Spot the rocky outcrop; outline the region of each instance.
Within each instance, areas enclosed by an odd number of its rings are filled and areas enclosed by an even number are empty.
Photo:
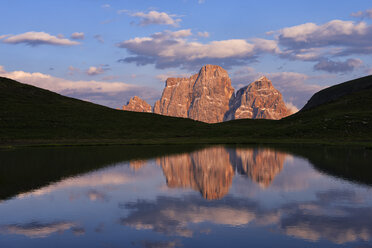
[[[140,112],[152,112],[152,110],[151,105],[150,105],[139,97],[137,96],[135,96],[131,98],[127,103],[128,104],[123,106],[123,110],[129,111]]]
[[[237,93],[235,99],[233,99],[230,110],[226,115],[224,120],[245,119],[243,118],[256,119],[273,119],[277,120],[285,117],[291,114],[287,108],[284,102],[281,94],[278,90],[274,88],[271,81],[264,76],[247,86],[240,89]]]
[[[247,118],[254,119],[280,119],[291,114],[284,102],[281,94],[278,90],[274,88],[270,80],[265,77],[262,77],[249,85],[238,90],[235,96],[228,73],[222,67],[214,65],[207,65],[202,67],[199,73],[187,78],[168,78],[160,100],[156,101],[153,111],[154,113],[168,116],[188,118],[208,123],[216,123],[230,120]],[[143,112],[151,112],[151,106],[144,101],[137,97],[133,97],[123,109],[132,111]]]
[[[233,97],[234,91],[233,87],[231,85],[231,81],[226,70],[219,66],[213,65],[207,65],[202,67],[198,74],[193,75],[189,78],[171,78],[167,79],[165,88],[162,95],[161,99],[155,103],[154,109],[154,113],[171,116],[189,118],[203,122],[212,123],[222,122],[226,113],[228,112],[230,99]]]

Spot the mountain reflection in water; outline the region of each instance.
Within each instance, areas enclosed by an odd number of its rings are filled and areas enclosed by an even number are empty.
[[[269,149],[227,149],[223,147],[212,147],[186,154],[165,156],[156,160],[161,167],[166,178],[167,186],[171,188],[191,188],[201,193],[203,197],[209,200],[220,199],[227,194],[232,183],[235,172],[247,176],[262,187],[269,186],[277,174],[281,172],[286,155]]]
[[[361,185],[319,172],[309,160],[320,161],[327,165],[348,167],[340,161],[349,161],[342,156],[347,156],[356,168],[365,168],[371,155],[369,151],[359,151],[311,150],[316,156],[306,159],[278,150],[266,148],[216,146],[159,156],[152,159],[132,159],[128,162],[115,162],[89,172],[84,172],[74,177],[69,177],[36,189],[18,194],[11,199],[0,202],[0,247],[49,247],[53,246],[70,247],[250,247],[279,247],[372,247],[372,188],[367,185]],[[61,160],[67,155],[65,150],[61,155]]]

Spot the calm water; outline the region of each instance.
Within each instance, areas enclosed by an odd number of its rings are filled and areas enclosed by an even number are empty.
[[[183,148],[178,151],[173,147],[156,150],[144,147],[31,149],[0,152],[1,197],[0,204],[0,247],[158,247],[348,247],[363,248],[372,247],[372,189],[369,185],[372,176],[367,166],[371,161],[371,150],[297,149],[293,151],[264,148],[235,148],[218,146],[197,149]],[[149,156],[140,156],[141,152]]]

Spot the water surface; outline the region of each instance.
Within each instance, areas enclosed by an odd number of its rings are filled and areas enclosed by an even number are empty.
[[[352,149],[282,149],[251,147],[217,147],[149,149],[144,147],[32,149],[0,152],[2,188],[0,206],[0,247],[356,247],[372,247],[372,191],[368,165],[371,161],[371,151]]]

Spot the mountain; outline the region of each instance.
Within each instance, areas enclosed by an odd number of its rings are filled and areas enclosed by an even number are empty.
[[[147,102],[143,100],[139,97],[138,96],[134,96],[128,101],[126,105],[124,105],[122,109],[127,111],[142,112],[147,112],[151,113],[152,111],[152,107]]]
[[[216,123],[230,120],[247,118],[254,119],[280,119],[291,114],[284,102],[281,94],[266,77],[262,77],[249,85],[240,89],[235,96],[234,89],[231,85],[231,80],[226,70],[219,66],[213,65],[207,65],[202,67],[198,74],[194,75],[189,78],[170,78],[166,80],[166,86],[160,100],[155,103],[154,109],[154,113],[171,116],[187,118],[209,123]]]
[[[271,81],[264,76],[249,85],[238,90],[236,95],[232,102],[232,106],[231,106],[229,111],[226,115],[225,120],[244,119],[248,118],[251,119],[274,119],[276,120],[281,119],[291,114],[291,113],[287,108],[284,102],[281,94],[278,90],[274,88]]]
[[[37,144],[38,145],[62,144],[66,145],[75,144],[140,144],[231,143],[290,143],[357,144],[365,146],[372,146],[372,89],[368,87],[372,80],[371,76],[366,78],[356,79],[349,83],[358,85],[362,84],[363,89],[358,91],[346,94],[330,102],[323,98],[324,103],[309,109],[302,110],[278,121],[259,119],[241,119],[218,123],[212,125],[190,119],[170,117],[151,113],[142,113],[117,110],[91,103],[67,97],[42,89],[5,78],[0,78],[0,146]],[[332,87],[337,90],[344,90],[344,83]]]
[[[213,65],[207,65],[202,67],[198,74],[193,75],[189,78],[171,78],[167,79],[165,88],[160,100],[155,103],[154,109],[154,113],[164,115],[188,118],[208,123],[212,123],[223,122],[225,114],[229,109],[229,103],[235,91],[231,85],[231,81],[226,70],[219,66]]]

